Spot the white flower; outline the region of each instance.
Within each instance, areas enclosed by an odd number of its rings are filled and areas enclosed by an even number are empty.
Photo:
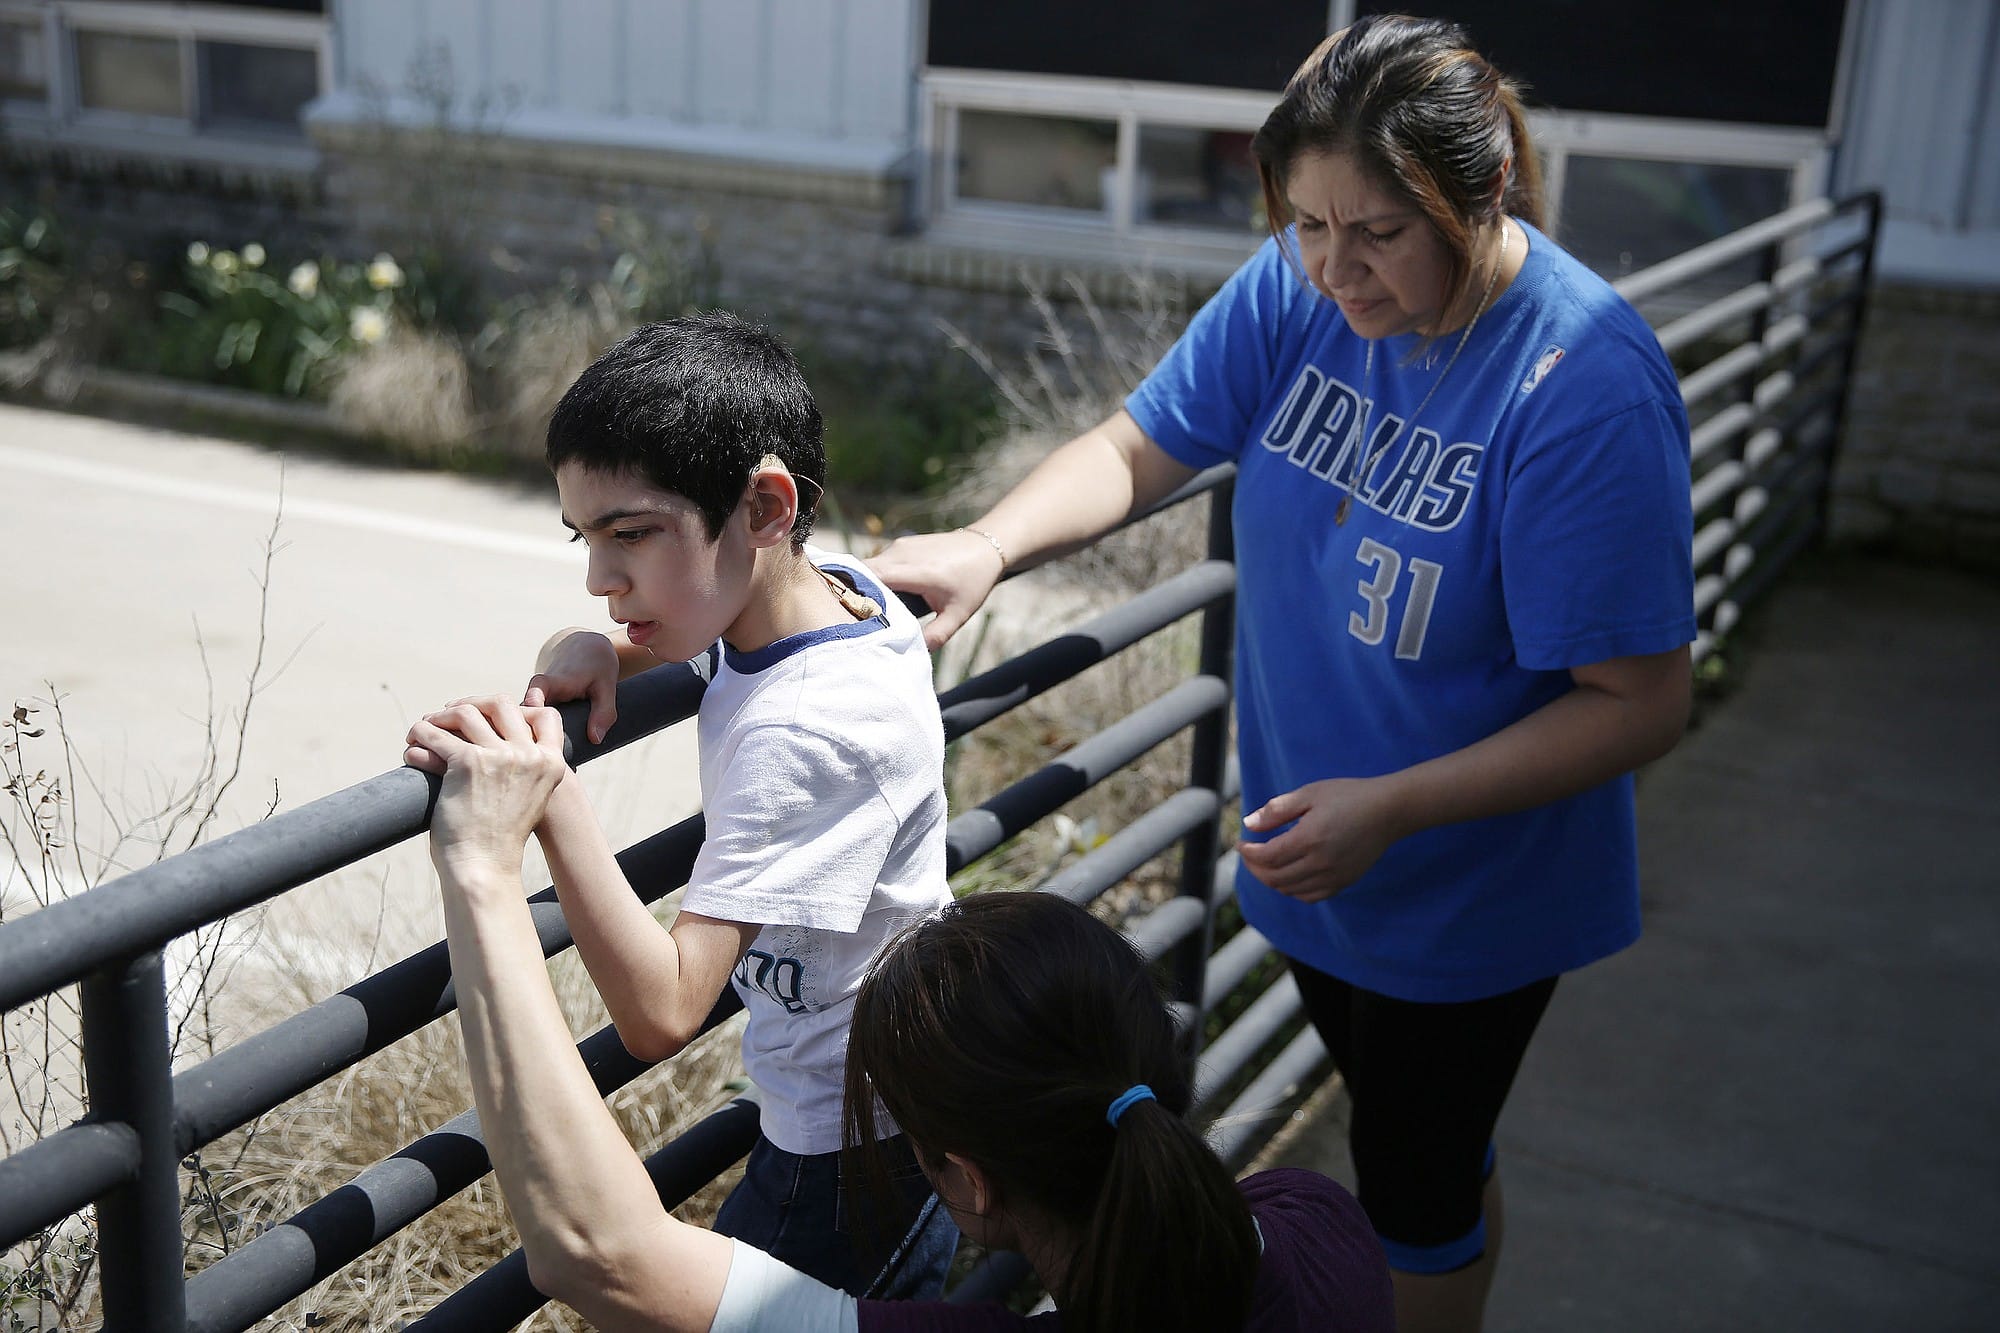
[[[319,266],[313,261],[306,261],[297,265],[291,272],[287,281],[288,288],[300,298],[310,300],[317,294],[319,288],[320,274]]]
[[[234,252],[227,250],[216,250],[209,256],[209,266],[217,273],[227,275],[235,273],[240,267],[238,256]]]
[[[210,255],[209,247],[204,243],[197,240],[189,244],[186,251],[186,258],[191,265],[200,266],[207,263]]]
[[[393,258],[386,253],[381,253],[367,266],[366,277],[371,286],[378,290],[400,287],[404,281],[404,273]]]
[[[260,268],[266,261],[267,256],[264,247],[257,243],[252,242],[242,246],[241,257],[245,266],[252,269]]]
[[[387,318],[381,310],[371,306],[355,308],[350,317],[350,335],[355,341],[364,345],[370,345],[379,341],[386,335],[388,326]]]

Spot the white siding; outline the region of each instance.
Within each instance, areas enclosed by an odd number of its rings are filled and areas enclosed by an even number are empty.
[[[914,0],[847,0],[837,7],[843,11],[841,58],[843,76],[840,94],[841,120],[845,133],[859,137],[881,137],[907,141],[910,131],[914,82],[920,55],[915,49]]]
[[[500,100],[498,104],[546,111],[553,106],[556,57],[560,35],[559,0],[519,0],[509,8],[504,21],[490,25],[490,64],[487,75],[488,85]]]
[[[1992,70],[2000,55],[2000,0],[1870,0],[1859,24],[1854,96],[1841,151],[1841,181],[1848,187],[1881,186],[1892,217],[1950,229],[1964,229],[1982,209],[1973,206],[1982,184],[1985,194],[1983,226],[1994,226],[1994,163],[2000,156],[2000,115],[1995,111]]]
[[[767,0],[697,0],[695,38],[701,60],[696,82],[696,119],[702,123],[729,126],[759,126],[769,123],[766,111],[770,82],[767,37]]]
[[[2000,71],[2000,0],[1850,0],[1861,7],[1854,32],[1852,80],[1835,178],[1838,191],[1881,188],[1885,205],[1885,225],[1877,268],[1887,278],[1955,286],[2000,286]]]
[[[629,72],[628,112],[635,117],[691,122],[695,121],[695,85],[700,76],[700,46],[697,39],[696,14],[700,0],[643,0],[631,10],[624,56]]]
[[[1972,156],[1974,168],[1968,202],[1969,225],[1974,228],[2000,230],[2000,13],[1996,13],[1989,29],[1989,42],[1984,66],[1985,90],[1984,106],[1976,124]]]
[[[621,118],[625,113],[622,95],[626,54],[622,28],[625,6],[622,0],[563,0],[556,36],[555,86],[551,110],[595,118]],[[488,0],[481,0],[481,19],[490,23],[497,7]]]
[[[771,83],[769,111],[775,126],[805,134],[828,136],[839,134],[841,128],[836,100],[842,60],[841,27],[844,9],[820,0],[769,0],[769,40]]]
[[[335,39],[341,50],[340,66],[344,86],[350,89],[376,88],[384,92],[400,91],[405,85],[411,60],[421,48],[421,4],[389,4],[374,0],[342,0],[337,10]]]
[[[333,12],[342,83],[324,113],[331,120],[355,114],[353,93],[369,87],[405,92],[412,62],[428,44],[447,48],[461,111],[482,104],[497,131],[630,145],[652,141],[700,150],[703,130],[718,130],[717,151],[849,169],[862,162],[888,162],[908,149],[915,90],[915,0],[340,0]]]
[[[481,0],[420,0],[414,5],[423,25],[421,41],[447,57],[452,89],[460,100],[475,98],[493,87],[492,70],[493,26],[480,21]],[[507,7],[508,22],[518,21],[520,15],[532,9],[517,2]]]

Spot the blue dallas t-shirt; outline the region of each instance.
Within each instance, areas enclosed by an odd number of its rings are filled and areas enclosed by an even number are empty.
[[[1336,306],[1312,293],[1272,241],[1233,276],[1125,405],[1150,438],[1186,465],[1239,464],[1233,512],[1239,570],[1237,700],[1244,810],[1318,779],[1384,775],[1480,741],[1573,688],[1567,668],[1674,649],[1694,638],[1688,428],[1677,381],[1651,329],[1605,282],[1525,224],[1531,248],[1519,275],[1482,316],[1448,377],[1438,381],[1459,334],[1436,339],[1429,364],[1415,334],[1381,340],[1365,386],[1366,341],[1348,329]],[[1516,814],[1432,828],[1394,844],[1368,874],[1328,902],[1301,905],[1240,872],[1238,892],[1246,918],[1286,954],[1369,990],[1420,1002],[1487,997],[1590,962],[1636,940],[1639,922],[1632,781],[1629,775],[1562,801]],[[1344,526],[1334,516],[1350,484],[1356,495]],[[1439,385],[1413,427],[1404,419]]]

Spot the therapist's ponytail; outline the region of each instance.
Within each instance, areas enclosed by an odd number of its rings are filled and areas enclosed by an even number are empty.
[[[1076,1242],[1069,1265],[1054,1294],[1070,1333],[1105,1333],[1125,1329],[1226,1333],[1243,1327],[1260,1249],[1250,1214],[1229,1173],[1185,1119],[1191,1097],[1190,1075],[1156,985],[1132,947],[1086,911],[1050,894],[995,892],[960,899],[891,942],[857,997],[847,1065],[847,1141],[866,1147],[877,1140],[876,1101],[900,1126],[935,1179],[948,1153],[976,1164],[999,1192],[1001,1205],[1056,1221]]]

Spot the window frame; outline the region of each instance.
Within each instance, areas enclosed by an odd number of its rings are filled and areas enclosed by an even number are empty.
[[[309,169],[318,160],[301,123],[298,136],[235,125],[217,129],[203,123],[199,44],[217,42],[311,53],[321,98],[335,88],[331,16],[256,10],[237,6],[195,4],[163,6],[112,0],[59,0],[46,4],[0,0],[0,17],[40,19],[47,44],[48,94],[45,100],[10,99],[0,103],[13,131],[28,130],[44,142],[114,151],[125,155],[209,160],[260,168]],[[183,114],[174,118],[87,107],[82,100],[79,38],[90,35],[167,39],[176,43]]]
[[[1571,155],[1782,170],[1789,173],[1788,208],[1808,201],[1825,191],[1832,142],[1825,132],[1808,129],[1532,109],[1528,113],[1529,131],[1541,161],[1548,226],[1560,227],[1568,160]]]
[[[919,78],[919,149],[924,168],[920,194],[927,229],[935,241],[1053,258],[1166,260],[1197,270],[1228,272],[1254,251],[1264,236],[1144,222],[1133,217],[1140,128],[1148,125],[1255,132],[1280,94],[1070,76],[1036,75],[930,67]],[[1832,148],[1831,133],[1813,129],[1533,109],[1527,118],[1542,163],[1548,227],[1560,227],[1568,157],[1577,155],[1764,168],[1788,173],[1788,207],[1814,198],[1826,188]],[[1117,125],[1114,187],[1103,216],[965,198],[957,194],[958,113],[968,110],[1106,120]]]
[[[45,79],[43,96],[39,98],[0,96],[0,110],[12,114],[50,114],[56,98],[61,77],[59,70],[58,45],[59,27],[55,10],[48,6],[0,1],[0,20],[8,20],[12,26],[39,26],[42,32]]]
[[[936,239],[1044,255],[1107,259],[1144,257],[1226,272],[1241,263],[1264,239],[1263,233],[1149,223],[1133,217],[1141,128],[1147,126],[1254,133],[1280,94],[1136,81],[925,67],[919,81],[919,152],[924,165],[921,189],[926,224]],[[1109,121],[1116,129],[1110,196],[1102,213],[971,199],[957,194],[958,116],[963,110]]]

